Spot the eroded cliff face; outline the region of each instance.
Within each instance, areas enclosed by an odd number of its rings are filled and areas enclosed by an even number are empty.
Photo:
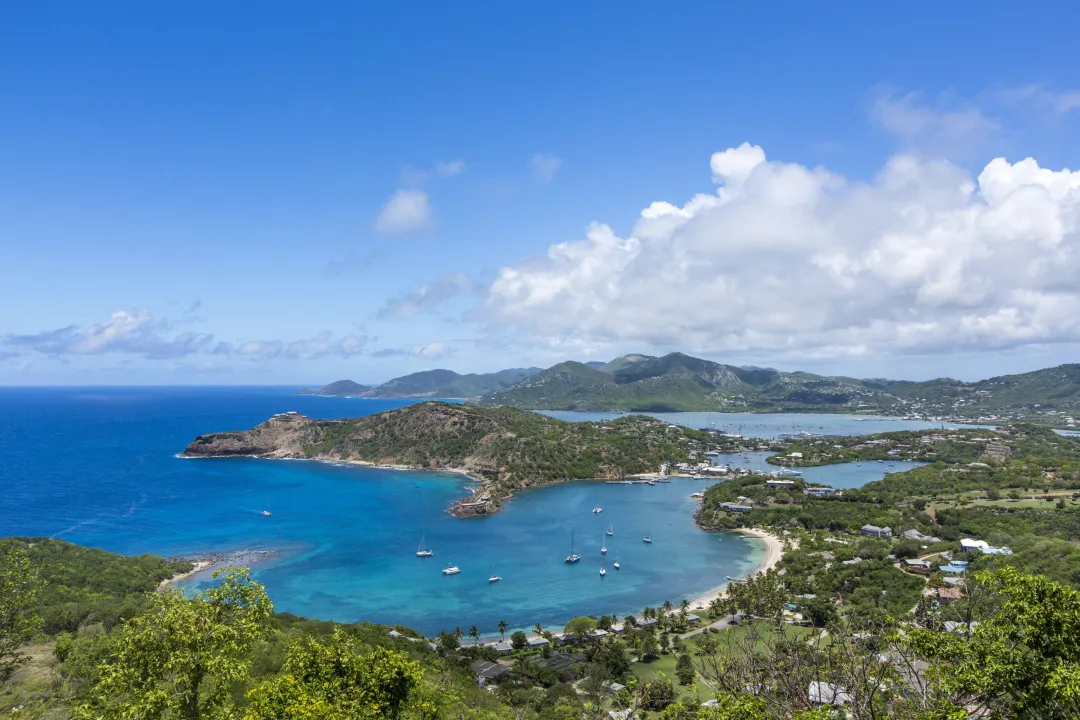
[[[249,456],[275,458],[300,458],[309,457],[309,448],[323,441],[325,434],[325,426],[335,421],[316,421],[295,412],[275,416],[248,431],[231,431],[198,436],[181,454],[185,457],[214,457]]]

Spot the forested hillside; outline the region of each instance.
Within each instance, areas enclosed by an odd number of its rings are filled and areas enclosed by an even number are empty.
[[[198,437],[183,451],[187,457],[249,456],[306,458],[365,462],[421,468],[463,471],[479,482],[475,500],[456,504],[455,510],[462,514],[492,513],[516,489],[575,479],[612,478],[630,474],[658,472],[663,464],[685,462],[693,449],[703,449],[707,433],[673,426],[650,417],[630,416],[602,423],[569,423],[510,407],[490,408],[430,401],[375,415],[340,421],[320,421],[293,414],[279,415],[249,431],[220,433]]]

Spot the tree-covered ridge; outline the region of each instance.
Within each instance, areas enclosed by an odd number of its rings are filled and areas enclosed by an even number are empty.
[[[576,362],[561,363],[507,388],[485,396],[480,402],[489,405],[508,405],[533,409],[644,411],[704,411],[841,412],[854,410],[858,403],[873,402],[875,407],[894,407],[896,399],[878,389],[847,378],[832,378],[804,373],[786,373],[769,369],[737,367],[691,357],[678,352],[663,357],[627,356],[599,368]]]
[[[340,624],[273,613],[271,599],[243,568],[223,568],[217,585],[193,596],[171,588],[146,587],[145,579],[170,562],[149,556],[127,557],[50,540],[47,552],[34,552],[42,543],[11,537],[0,544],[0,588],[7,589],[5,578],[31,592],[0,594],[0,716],[55,720],[152,718],[194,720],[243,717],[252,720],[404,718],[415,720],[452,717],[464,720],[490,720],[513,717],[507,706],[475,686],[466,658],[444,659],[414,631],[362,623]],[[53,606],[50,596],[84,598],[89,612],[82,623],[62,630],[37,620]],[[14,665],[14,674],[4,674],[4,647],[8,639],[28,652]],[[135,611],[113,624],[104,623],[116,598]],[[105,570],[98,578],[86,571],[99,561]]]
[[[436,402],[428,402],[369,416],[339,421],[318,421],[295,415],[278,416],[250,431],[199,436],[184,452],[188,456],[252,455],[266,457],[299,457],[463,471],[479,481],[478,500],[457,506],[466,513],[491,512],[515,489],[575,479],[608,478],[659,471],[662,465],[686,462],[691,451],[705,449],[708,433],[670,425],[650,417],[628,416],[600,423],[570,423],[510,407],[491,408]]]
[[[333,382],[328,384],[319,389],[302,389],[298,394],[340,397],[358,397],[371,390],[371,386],[362,385],[351,380],[346,379]]]
[[[376,386],[364,386],[349,380],[336,381],[319,389],[302,390],[300,394],[376,398],[474,398],[512,385],[540,371],[539,367],[507,369],[491,373],[476,373],[460,374],[452,370],[440,369],[422,371],[395,378]]]
[[[675,353],[660,357],[629,355],[599,366],[577,362],[562,362],[504,389],[496,390],[480,399],[485,405],[508,405],[531,409],[596,411],[837,412],[1019,421],[1024,420],[1065,427],[1080,414],[1080,364],[1066,365],[1023,374],[997,377],[974,383],[945,379],[917,382],[854,378],[729,365]]]
[[[191,570],[192,563],[185,561],[169,561],[149,554],[129,557],[48,538],[2,538],[0,542],[0,555],[21,549],[39,572],[42,584],[38,614],[48,632],[70,631],[88,623],[102,623],[108,628],[139,612],[141,594],[156,589],[163,580]]]
[[[894,541],[868,539],[852,545],[827,544],[818,533],[793,533],[783,569],[751,577],[714,604],[715,617],[727,616],[726,629],[686,634],[687,604],[645,610],[637,617],[577,617],[565,623],[566,645],[529,651],[522,632],[513,634],[514,659],[503,659],[493,647],[461,644],[462,630],[442,633],[432,644],[410,631],[365,624],[337,624],[273,614],[271,598],[242,568],[223,568],[215,586],[191,596],[172,589],[136,594],[143,611],[110,629],[92,623],[62,634],[37,636],[33,659],[0,681],[0,713],[15,718],[129,720],[133,718],[281,720],[437,720],[603,720],[615,713],[630,720],[817,720],[845,717],[890,720],[959,720],[971,717],[1070,719],[1080,713],[1080,591],[1012,568],[967,573],[960,596],[945,605],[920,592],[921,579],[894,571],[884,553]],[[60,554],[29,563],[26,544],[15,541],[0,558],[0,580],[32,590],[46,572],[59,579],[80,576],[61,569],[73,556]],[[0,595],[0,641],[26,642],[37,625],[32,593]],[[641,668],[655,663],[672,668],[671,674]],[[494,669],[486,688],[476,681]]]

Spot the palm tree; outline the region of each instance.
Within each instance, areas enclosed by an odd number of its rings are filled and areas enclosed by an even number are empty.
[[[623,618],[624,627],[631,628],[635,627],[637,623],[636,618],[632,615],[628,615]]]
[[[683,599],[680,606],[682,611],[685,613],[689,610],[689,604],[688,600],[684,599]]]
[[[505,632],[508,626],[507,622],[504,620],[500,620],[498,625],[500,633],[501,639],[505,641]]]
[[[663,609],[665,613],[670,614],[673,608],[673,606],[670,600],[666,600],[663,605]]]
[[[474,639],[474,644],[478,644],[480,636],[477,626],[471,625],[469,632],[469,636]]]
[[[453,632],[454,636],[460,641],[464,634],[460,627],[461,626],[456,626]]]
[[[538,636],[543,636],[543,629],[542,624],[538,622],[538,623],[535,624],[534,628]]]

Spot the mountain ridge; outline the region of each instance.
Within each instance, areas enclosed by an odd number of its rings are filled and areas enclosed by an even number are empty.
[[[436,369],[417,372],[395,378],[376,386],[361,385],[350,380],[339,380],[316,390],[301,390],[299,394],[326,396],[375,398],[385,399],[392,398],[475,398],[512,385],[538,372],[542,368],[510,368],[491,373],[476,373],[462,374],[446,369]]]
[[[1070,364],[972,382],[941,378],[924,381],[897,381],[879,378],[865,379],[821,375],[800,371],[786,372],[768,368],[734,366],[672,352],[666,356],[624,355],[599,368],[571,361],[559,363],[512,386],[485,395],[479,402],[485,405],[506,405],[536,410],[613,411],[631,412],[688,411],[719,412],[824,412],[999,419],[1024,419],[1065,427],[1074,426],[1080,413],[1080,364]]]
[[[486,406],[503,405],[532,410],[647,412],[827,412],[983,420],[1021,420],[1075,429],[1080,413],[1080,364],[1070,364],[967,382],[946,377],[920,381],[821,375],[807,372],[725,364],[676,352],[659,357],[641,354],[627,354],[606,362],[563,361],[548,368],[513,368],[486,374],[462,374],[446,369],[427,370],[395,378],[373,388],[344,380],[304,394],[376,398],[461,398]]]

